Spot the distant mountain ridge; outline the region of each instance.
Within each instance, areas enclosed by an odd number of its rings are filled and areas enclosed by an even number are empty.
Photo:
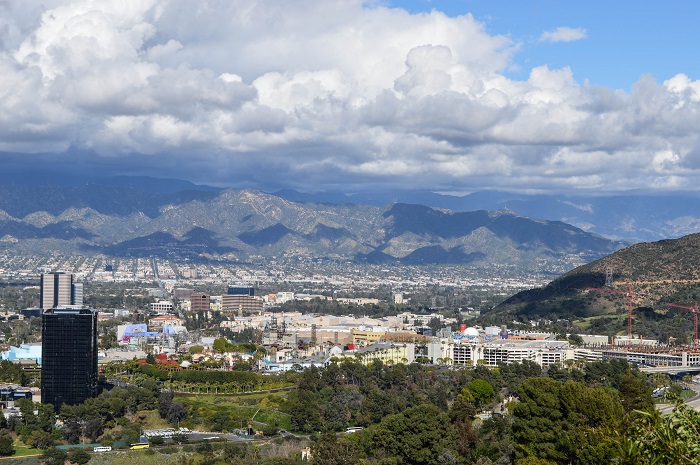
[[[338,192],[306,193],[284,188],[270,194],[296,203],[315,203],[333,205],[363,205],[383,208],[394,203],[413,204],[459,212],[508,210],[525,217],[565,222],[586,231],[612,239],[630,243],[680,237],[700,231],[700,194],[693,192],[674,192],[657,194],[631,193],[616,195],[564,195],[526,194],[495,191],[481,191],[461,196],[443,194],[422,190],[402,190],[348,193]],[[19,219],[32,212],[43,211],[56,215],[69,208],[91,208],[100,213],[122,215],[141,212],[152,218],[157,216],[160,208],[169,204],[179,204],[196,199],[204,200],[213,198],[224,189],[176,179],[167,179],[144,176],[118,176],[99,178],[90,178],[38,171],[25,173],[0,172],[0,209]],[[50,196],[41,194],[47,190],[61,190]]]
[[[400,191],[350,194],[331,193],[304,194],[288,189],[274,193],[281,197],[300,202],[341,203],[363,204],[379,206],[395,202],[418,204],[457,211],[493,210],[509,210],[523,216],[563,222],[609,238],[630,242],[650,241],[679,237],[700,231],[700,195],[696,193],[636,194],[590,196],[576,195],[572,196],[560,195],[523,194],[495,191],[482,191],[462,196],[445,195],[427,191]]]
[[[254,190],[232,190],[198,189],[174,192],[144,192],[132,187],[113,187],[100,184],[71,187],[55,186],[32,190],[31,186],[0,186],[0,246],[15,247],[30,251],[48,251],[59,243],[61,249],[121,256],[178,255],[194,259],[217,257],[230,260],[249,260],[254,257],[292,256],[354,260],[371,263],[438,264],[446,263],[475,264],[501,263],[531,268],[540,260],[566,261],[595,259],[619,248],[624,244],[596,236],[561,222],[531,219],[508,211],[451,212],[423,206],[398,203],[380,207],[369,205],[296,202]]]

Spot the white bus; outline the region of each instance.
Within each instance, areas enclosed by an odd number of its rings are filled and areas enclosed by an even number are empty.
[[[112,447],[110,446],[98,446],[93,448],[93,452],[95,453],[108,452],[112,451]]]

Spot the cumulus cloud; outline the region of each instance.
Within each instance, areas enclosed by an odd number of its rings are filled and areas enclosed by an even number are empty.
[[[391,188],[415,188],[456,191],[490,188],[557,190],[610,190],[694,187],[700,161],[700,82],[680,74],[660,84],[646,75],[628,93],[578,83],[569,68],[534,67],[526,80],[514,80],[504,75],[519,47],[510,38],[492,35],[469,14],[452,19],[438,11],[418,15],[359,0],[314,1],[252,0],[223,1],[145,0],[118,7],[106,0],[55,1],[24,7],[15,2],[0,3],[0,152],[0,159],[51,162],[77,165],[106,174],[146,174],[184,178],[203,183],[271,188],[286,186],[305,190]],[[561,28],[542,36],[547,41],[575,40],[586,36],[583,30]]]
[[[559,27],[552,31],[546,31],[541,34],[539,40],[543,42],[570,42],[585,39],[587,36],[587,31],[582,28]]]

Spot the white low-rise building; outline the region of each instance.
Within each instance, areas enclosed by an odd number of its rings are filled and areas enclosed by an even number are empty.
[[[568,342],[564,341],[522,340],[495,340],[484,343],[464,339],[460,340],[444,339],[439,340],[435,339],[426,345],[428,358],[431,363],[461,366],[473,366],[479,364],[491,367],[495,367],[502,363],[515,363],[529,360],[543,367],[558,364],[562,364],[565,360],[574,358],[574,352],[570,348]]]
[[[150,310],[160,315],[164,315],[173,311],[173,303],[165,300],[160,301],[149,304]]]

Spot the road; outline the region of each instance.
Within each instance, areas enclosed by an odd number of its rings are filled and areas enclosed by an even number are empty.
[[[685,401],[685,404],[697,411],[700,411],[700,384],[694,383],[686,383],[685,387],[693,390],[697,393],[692,397]],[[668,414],[672,412],[675,405],[673,404],[657,404],[656,408],[660,413],[664,414]]]
[[[188,435],[188,440],[193,441],[197,441],[211,439],[211,440],[218,439],[225,439],[232,442],[249,442],[253,440],[247,439],[242,438],[235,434],[230,433],[212,432],[200,432],[196,431],[192,432]]]

